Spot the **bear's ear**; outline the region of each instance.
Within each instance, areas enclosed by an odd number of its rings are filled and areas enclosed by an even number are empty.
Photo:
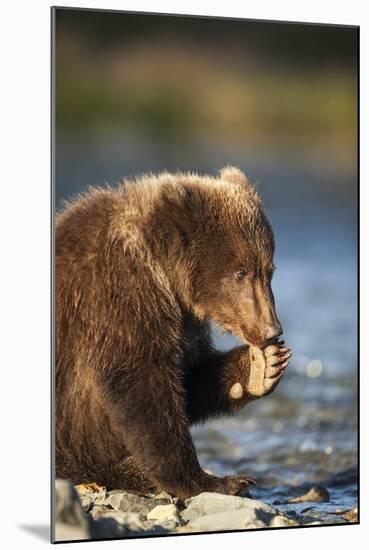
[[[235,167],[231,166],[227,166],[220,170],[220,179],[228,181],[232,183],[236,183],[243,184],[250,183],[246,175],[239,169]]]

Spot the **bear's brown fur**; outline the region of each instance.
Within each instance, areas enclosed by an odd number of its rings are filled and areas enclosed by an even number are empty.
[[[66,207],[56,221],[56,474],[79,483],[94,481],[107,487],[142,492],[163,490],[184,498],[207,490],[235,494],[251,480],[246,476],[215,477],[204,472],[199,465],[189,430],[190,424],[216,415],[233,413],[252,399],[246,392],[249,366],[248,344],[225,353],[214,350],[210,339],[209,320],[238,336],[246,343],[264,347],[281,333],[270,288],[274,248],[273,233],[262,209],[258,195],[243,173],[229,166],[216,178],[191,174],[162,174],[124,182],[117,188],[93,189]],[[234,383],[241,383],[242,399],[231,399],[230,389]]]

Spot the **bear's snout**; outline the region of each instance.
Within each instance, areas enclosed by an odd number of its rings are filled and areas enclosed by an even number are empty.
[[[269,342],[275,340],[282,335],[283,332],[281,324],[279,321],[275,321],[277,322],[273,324],[267,324],[264,329],[264,332],[263,330],[265,340]]]

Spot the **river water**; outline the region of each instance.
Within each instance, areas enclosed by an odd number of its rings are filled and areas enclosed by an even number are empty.
[[[357,313],[356,182],[353,169],[337,169],[334,159],[317,164],[303,159],[295,159],[285,151],[280,156],[276,151],[262,157],[253,151],[241,148],[223,149],[195,150],[168,155],[133,142],[113,142],[108,145],[94,142],[83,145],[59,143],[57,150],[56,197],[58,207],[61,199],[83,190],[88,184],[114,183],[123,175],[150,170],[154,172],[164,168],[209,171],[231,162],[246,170],[258,185],[275,232],[277,248],[276,259],[277,270],[272,281],[278,314],[284,328],[284,339],[293,352],[293,357],[285,375],[275,392],[266,398],[252,403],[235,417],[215,420],[193,428],[192,432],[202,466],[215,474],[245,473],[257,479],[257,485],[250,490],[251,494],[292,513],[302,514],[306,522],[318,519],[327,523],[342,521],[340,516],[331,513],[339,509],[348,509],[357,505]],[[285,504],[288,497],[303,493],[315,484],[325,485],[330,494],[330,503]],[[215,342],[220,349],[228,349],[239,343],[233,337],[220,335],[214,326]]]
[[[340,183],[344,189],[341,198],[336,185],[331,186],[318,173],[308,178],[296,168],[278,176],[279,189],[276,197],[273,189],[266,189],[266,204],[275,231],[277,245],[276,262],[277,268],[273,281],[277,310],[283,326],[285,340],[294,353],[284,377],[273,394],[249,405],[237,417],[210,422],[193,430],[201,464],[215,473],[246,473],[257,478],[257,485],[250,490],[251,494],[292,513],[302,514],[304,521],[341,522],[341,516],[329,513],[341,509],[349,509],[357,505],[357,279],[355,179]],[[324,485],[330,493],[330,503],[307,503],[283,505],[289,497],[305,493],[311,486],[317,484]],[[220,349],[228,349],[238,343],[234,338],[221,336],[214,326],[214,339]]]

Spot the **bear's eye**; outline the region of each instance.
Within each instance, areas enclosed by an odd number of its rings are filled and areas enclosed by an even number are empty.
[[[246,271],[242,269],[241,269],[237,271],[235,275],[237,281],[243,281],[245,279],[246,275]]]

